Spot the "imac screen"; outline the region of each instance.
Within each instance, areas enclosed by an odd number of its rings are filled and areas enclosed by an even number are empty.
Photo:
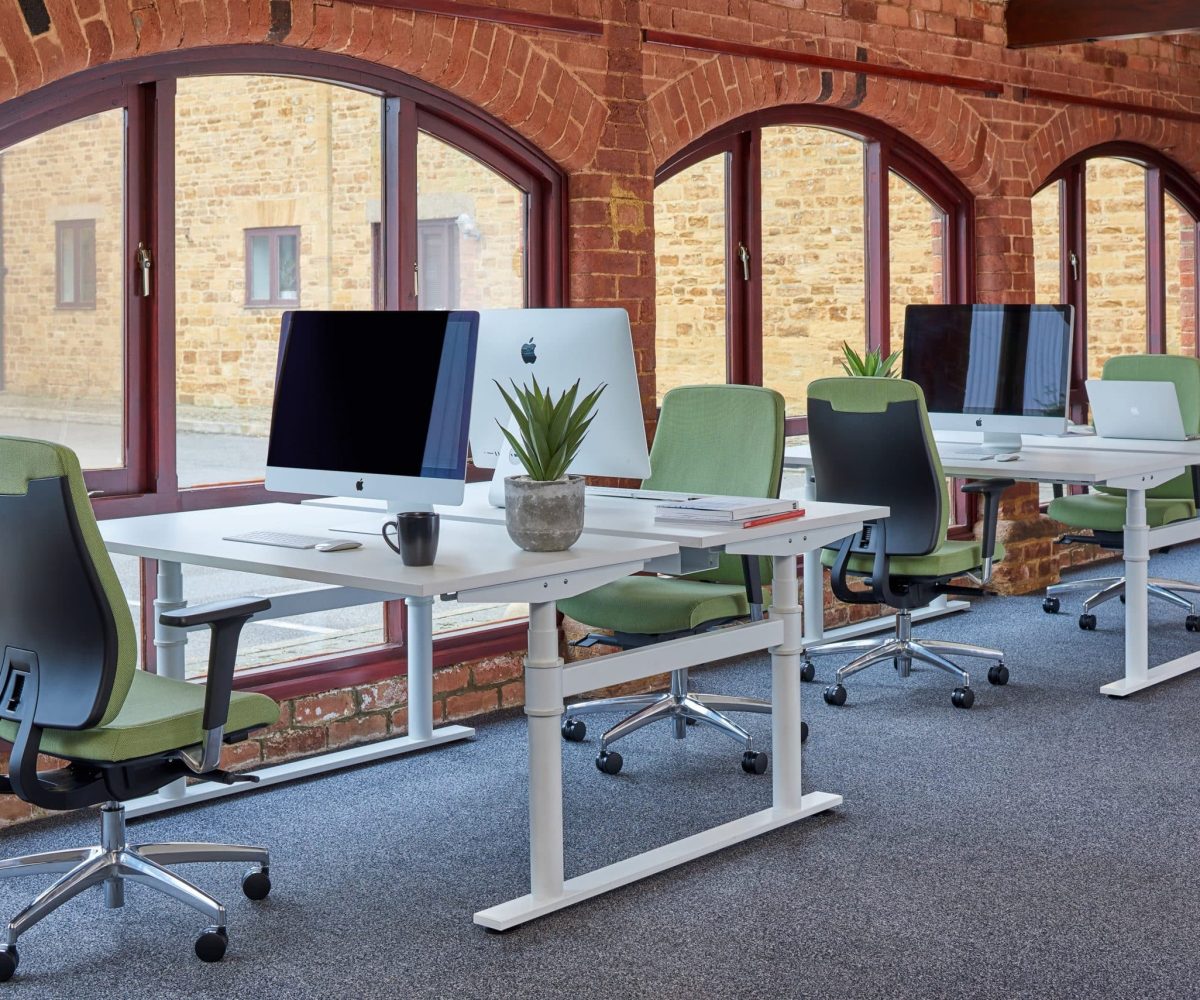
[[[477,313],[420,311],[298,312],[284,313],[267,466],[393,476],[462,479],[465,475],[468,426],[478,322]]]
[[[1066,415],[1073,311],[1070,306],[952,305],[909,305],[906,310],[902,365],[903,377],[921,385],[929,412],[978,415],[1061,417]]]

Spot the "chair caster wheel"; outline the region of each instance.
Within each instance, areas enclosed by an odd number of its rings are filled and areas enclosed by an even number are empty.
[[[988,681],[993,685],[1000,686],[1007,685],[1009,678],[1009,672],[1007,667],[1002,664],[996,664],[989,668],[987,676]]]
[[[1125,604],[1126,602],[1126,597],[1124,594],[1120,594],[1122,595],[1119,595],[1119,599],[1120,603]]]
[[[685,724],[689,726],[694,726],[698,724],[697,720],[689,717],[685,718]]]
[[[595,761],[597,769],[604,773],[611,775],[615,775],[619,773],[623,764],[623,757],[617,752],[613,751],[601,750],[598,754]]]
[[[769,760],[768,754],[760,751],[747,751],[742,754],[741,767],[746,773],[759,775],[763,774],[767,771]]]
[[[15,946],[3,946],[0,950],[0,982],[5,982],[10,980],[14,975],[17,969],[19,962],[19,956]]]
[[[847,691],[841,683],[827,687],[823,693],[824,702],[832,706],[841,706],[845,704],[847,696]]]
[[[1084,630],[1095,630],[1097,623],[1096,615],[1086,613],[1080,615],[1078,621],[1079,627]]]
[[[957,708],[967,709],[971,708],[974,702],[974,694],[972,689],[968,687],[958,687],[952,693],[952,704]]]
[[[228,943],[228,937],[225,927],[208,926],[195,941],[195,953],[202,961],[211,963],[220,961],[224,956]]]
[[[243,876],[241,885],[244,895],[251,900],[259,901],[268,897],[272,887],[268,869],[264,867],[248,870]]]
[[[809,727],[807,722],[801,721],[801,742],[802,744],[806,742],[809,736]]]
[[[587,730],[586,724],[582,720],[573,718],[566,718],[561,725],[561,730],[563,738],[570,742],[581,742],[585,739]]]
[[[811,660],[807,660],[802,665],[800,673],[800,678],[802,682],[809,683],[815,679],[815,665]]]
[[[1043,611],[1048,614],[1057,614],[1061,606],[1059,598],[1055,597],[1045,597],[1042,603]]]
[[[1189,614],[1185,620],[1185,627],[1188,632],[1200,632],[1200,616],[1193,614]]]

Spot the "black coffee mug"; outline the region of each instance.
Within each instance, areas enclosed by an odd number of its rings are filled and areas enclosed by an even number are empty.
[[[399,554],[404,564],[410,566],[427,566],[433,564],[436,556],[439,534],[439,514],[431,512],[403,512],[383,524],[382,535],[386,543]],[[388,534],[389,527],[395,530],[399,541],[398,546]]]

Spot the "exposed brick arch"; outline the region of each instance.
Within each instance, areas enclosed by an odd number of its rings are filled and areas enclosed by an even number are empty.
[[[976,196],[995,190],[998,183],[996,171],[1002,160],[999,140],[979,115],[960,95],[946,89],[876,78],[862,78],[800,66],[771,64],[735,56],[710,58],[657,90],[647,98],[646,117],[651,147],[659,165],[713,129],[748,114],[794,103],[850,110],[900,130],[940,161]],[[735,80],[739,86],[727,88]]]
[[[1172,160],[1195,178],[1200,178],[1200,151],[1191,134],[1194,129],[1172,120],[1074,105],[1057,110],[1025,143],[1025,163],[1027,170],[1027,196],[1032,196],[1065,163],[1090,149],[1112,142],[1125,142],[1143,146]],[[1013,177],[1012,182],[1020,183],[1021,179]]]
[[[590,161],[608,114],[602,101],[565,63],[526,34],[501,25],[341,3],[330,6],[295,2],[285,18],[269,0],[154,0],[129,6],[116,0],[46,0],[52,21],[50,31],[31,39],[16,4],[0,4],[0,101],[22,95],[86,69],[141,56],[232,44],[275,44],[357,57],[409,75],[484,110],[526,138],[559,165],[572,170]]]

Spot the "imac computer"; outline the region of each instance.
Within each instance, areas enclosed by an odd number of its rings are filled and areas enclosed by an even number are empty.
[[[268,490],[386,500],[389,513],[462,502],[465,485],[468,433],[479,314],[471,311],[292,311],[283,313],[265,482]]]
[[[982,431],[982,456],[1020,450],[1022,434],[1064,434],[1067,430],[1068,398],[1072,341],[1073,307],[1066,305],[909,305],[906,310],[902,363],[902,376],[917,383],[923,390],[933,429]]]
[[[503,479],[524,472],[501,432],[500,425],[514,430],[510,413],[495,383],[511,391],[510,381],[522,386],[536,376],[540,386],[557,396],[579,380],[581,395],[605,383],[589,432],[568,471],[574,474],[643,479],[650,473],[640,393],[628,314],[621,308],[480,310],[478,357],[470,429],[472,460],[477,467],[496,469],[488,500],[495,506],[503,506]]]

